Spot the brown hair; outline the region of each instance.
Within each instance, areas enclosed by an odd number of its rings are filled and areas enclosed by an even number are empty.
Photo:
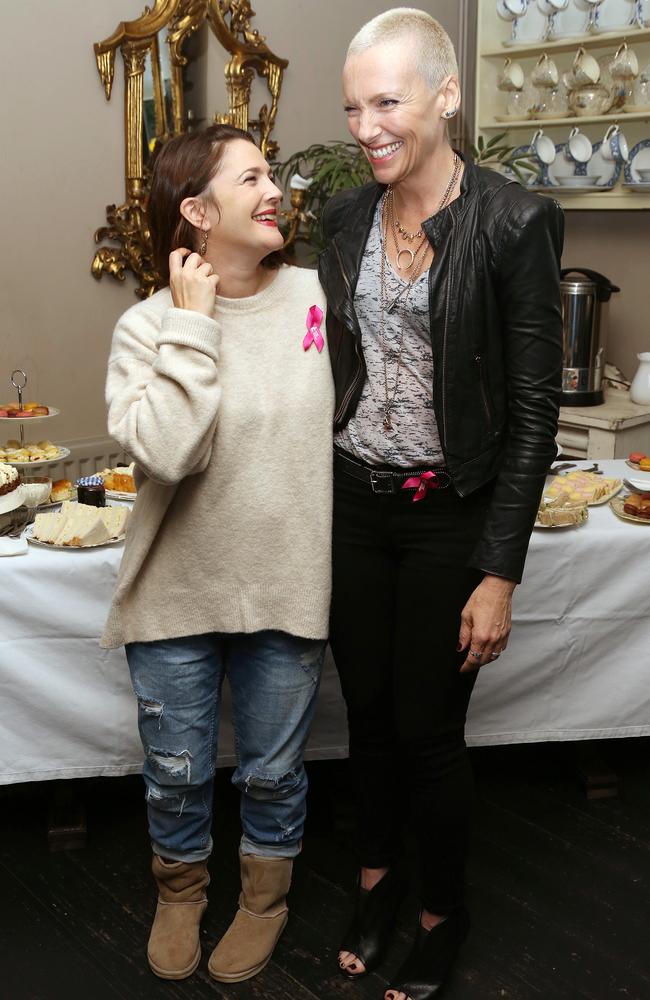
[[[147,211],[155,267],[165,285],[169,283],[169,253],[180,246],[197,250],[197,229],[180,214],[180,206],[183,200],[203,193],[218,170],[227,145],[234,140],[244,140],[256,144],[250,133],[230,125],[214,124],[205,129],[176,136],[162,146],[154,161]],[[278,267],[282,258],[274,252],[262,262],[268,267]]]

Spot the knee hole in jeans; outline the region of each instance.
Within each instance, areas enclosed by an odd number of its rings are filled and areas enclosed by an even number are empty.
[[[299,788],[304,779],[304,767],[298,770],[292,769],[282,774],[263,774],[251,772],[240,774],[235,773],[232,780],[233,784],[245,795],[257,800],[270,801],[281,799],[290,796],[295,790]]]

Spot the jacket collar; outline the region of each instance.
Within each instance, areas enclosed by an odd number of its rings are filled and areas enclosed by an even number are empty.
[[[360,270],[362,256],[373,219],[376,206],[385,189],[385,185],[371,183],[359,189],[349,212],[345,223],[332,239],[341,263],[354,286]],[[478,167],[456,149],[465,166],[461,182],[460,196],[449,206],[423,222],[423,228],[434,248],[439,246],[450,230],[454,219],[464,213],[477,188],[478,176]]]

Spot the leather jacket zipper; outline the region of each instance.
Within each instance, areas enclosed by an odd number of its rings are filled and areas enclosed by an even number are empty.
[[[456,232],[456,219],[452,208],[450,206],[450,210],[452,217],[452,228],[450,236],[450,261],[446,295],[445,314],[443,333],[442,362],[441,378],[442,380],[442,441],[443,449],[446,448],[447,440],[446,395],[446,370],[447,348],[448,321],[451,290],[453,284],[454,266],[454,255]]]
[[[359,363],[359,367],[352,381],[348,387],[339,406],[334,415],[334,424],[338,422],[345,411],[352,397],[358,386],[359,378],[361,371],[361,364]],[[352,289],[341,258],[338,246],[333,242],[334,247],[338,261],[340,270],[348,295],[348,301],[351,305],[353,301]],[[355,334],[354,340],[355,354],[360,363],[358,342],[358,338]]]
[[[493,427],[493,419],[491,407],[485,380],[485,376],[482,356],[479,354],[473,359],[478,368],[479,376],[479,381],[482,399],[489,430],[491,431]]]

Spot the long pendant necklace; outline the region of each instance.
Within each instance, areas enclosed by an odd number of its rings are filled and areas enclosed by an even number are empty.
[[[421,229],[414,233],[410,233],[402,228],[394,214],[393,190],[389,184],[382,199],[381,214],[381,235],[380,246],[381,252],[380,275],[380,339],[383,362],[385,399],[384,400],[382,425],[386,434],[393,429],[392,413],[396,399],[402,362],[407,305],[412,288],[422,272],[429,249],[429,244],[426,236]],[[393,391],[389,393],[388,380],[387,348],[385,334],[385,314],[393,312],[399,304],[400,309],[399,344],[396,352],[396,365]],[[407,281],[390,302],[387,301],[387,292],[385,268],[387,257],[387,238],[389,230],[393,238],[397,266],[399,270],[413,270]],[[462,162],[455,152],[453,170],[437,211],[438,213],[446,206],[458,179]],[[415,249],[400,247],[397,241],[397,231],[410,242],[422,235],[421,241]],[[407,253],[410,258],[408,264],[400,266],[400,253]]]

